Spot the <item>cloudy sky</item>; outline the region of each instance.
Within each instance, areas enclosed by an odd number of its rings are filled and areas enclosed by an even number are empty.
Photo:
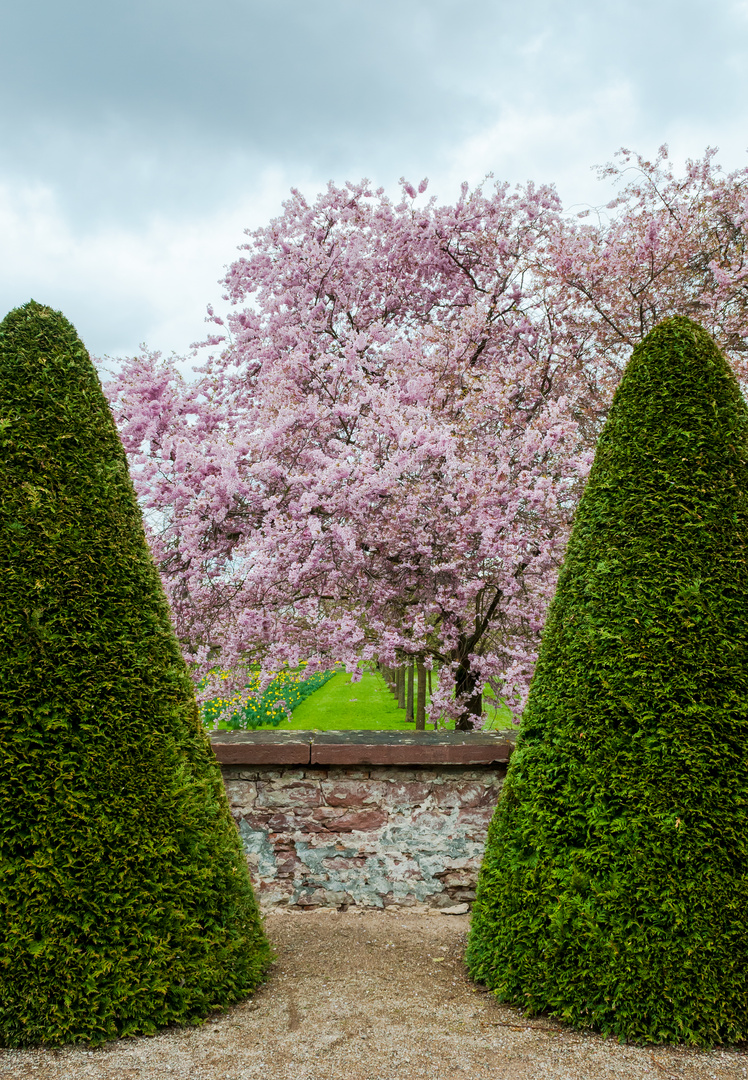
[[[603,203],[609,192],[595,179],[592,166],[608,161],[621,145],[651,156],[666,141],[678,162],[715,144],[726,169],[748,166],[748,0],[514,0],[409,0],[129,0],[119,5],[92,0],[1,0],[4,43],[0,79],[0,307],[3,312],[31,297],[65,311],[94,355],[135,353],[139,344],[179,353],[205,332],[205,305],[220,299],[222,269],[234,258],[245,228],[263,224],[277,213],[290,185],[312,197],[326,182],[367,177],[395,192],[401,174],[416,183],[426,175],[440,200],[452,201],[463,178],[475,184],[488,172],[511,181],[555,182],[565,203]]]

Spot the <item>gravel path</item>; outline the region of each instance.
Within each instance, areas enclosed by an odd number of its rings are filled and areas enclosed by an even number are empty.
[[[748,1077],[748,1048],[704,1052],[656,1047],[623,1046],[540,1019],[526,1021],[518,1011],[501,1005],[467,980],[461,958],[468,926],[468,916],[318,910],[305,913],[272,912],[266,922],[278,954],[268,983],[249,1001],[197,1028],[169,1030],[155,1037],[125,1040],[93,1050],[0,1051],[0,1078],[43,1080],[434,1080],[743,1080]]]

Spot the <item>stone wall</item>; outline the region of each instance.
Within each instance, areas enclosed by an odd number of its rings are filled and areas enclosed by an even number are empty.
[[[506,761],[488,761],[470,764],[252,764],[221,763],[230,805],[241,835],[259,902],[264,905],[331,906],[343,909],[353,905],[379,908],[391,905],[445,908],[472,902],[487,830],[506,772]],[[219,760],[235,760],[241,755],[229,741],[215,749]],[[265,744],[255,756],[270,758]],[[402,746],[389,754],[403,758]],[[359,746],[355,757],[366,759]],[[275,756],[291,756],[287,748]]]

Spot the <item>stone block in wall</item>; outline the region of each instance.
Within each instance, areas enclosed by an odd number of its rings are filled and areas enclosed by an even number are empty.
[[[492,778],[483,781],[466,781],[462,783],[442,783],[433,785],[433,800],[441,808],[460,807],[481,807],[489,804],[495,806],[500,788],[500,784]]]
[[[387,786],[382,781],[371,780],[367,773],[366,777],[339,779],[322,779],[320,786],[326,805],[351,807],[368,805],[381,803]]]
[[[382,802],[394,809],[407,806],[414,807],[426,804],[432,796],[433,788],[433,781],[421,780],[404,780],[394,777],[389,780],[384,788]]]
[[[257,797],[257,787],[255,782],[251,780],[240,780],[226,780],[225,785],[228,800],[235,817],[238,813],[243,815],[253,807]]]
[[[257,807],[273,807],[283,808],[301,806],[308,806],[315,807],[322,804],[322,795],[318,781],[308,781],[303,779],[278,777],[267,781],[257,780]]]
[[[339,813],[329,812],[339,808],[321,807],[314,812],[314,818],[320,820],[328,832],[344,834],[353,832],[372,833],[380,829],[389,819],[386,810],[381,807],[369,807],[356,810],[345,808]]]

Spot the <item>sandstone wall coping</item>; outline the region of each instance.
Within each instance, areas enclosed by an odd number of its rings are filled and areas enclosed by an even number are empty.
[[[320,731],[281,731],[264,729],[252,731],[218,731],[210,737],[217,760],[224,765],[336,765],[340,766],[375,765],[487,765],[507,762],[515,746],[517,731],[483,732],[398,731],[376,730]]]

